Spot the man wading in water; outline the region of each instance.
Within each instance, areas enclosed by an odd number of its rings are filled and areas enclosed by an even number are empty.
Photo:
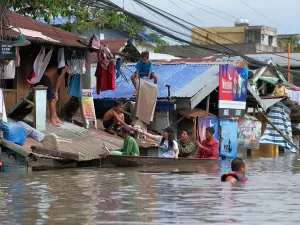
[[[237,183],[238,182],[244,183],[248,180],[247,179],[245,176],[246,172],[247,172],[247,168],[246,164],[244,160],[240,158],[237,158],[233,160],[231,164],[231,168],[233,172],[227,174],[223,174],[221,177],[221,181],[224,182],[229,182],[233,184]]]

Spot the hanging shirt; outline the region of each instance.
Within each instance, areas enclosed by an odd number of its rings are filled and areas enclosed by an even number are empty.
[[[173,143],[174,143],[172,148],[169,148],[169,145],[168,140],[165,140],[163,144],[161,146],[160,144],[162,140],[163,137],[162,136],[158,136],[156,140],[159,145],[158,149],[159,157],[172,158],[176,157],[175,156],[175,154],[178,149],[178,145],[177,141],[174,140]]]
[[[141,60],[139,60],[135,67],[139,72],[140,77],[144,77],[148,76],[149,72],[152,72],[153,68],[151,61],[149,59],[147,63],[143,63]]]
[[[287,96],[287,91],[285,87],[283,86],[279,88],[278,85],[276,88],[275,86],[274,92],[274,96],[278,97],[282,97]]]

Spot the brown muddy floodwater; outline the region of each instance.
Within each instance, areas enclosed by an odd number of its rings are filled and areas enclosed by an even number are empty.
[[[187,167],[173,168],[165,167],[146,169],[140,168],[80,169],[45,172],[36,172],[29,174],[2,173],[0,187],[0,224],[21,224],[40,225],[47,224],[51,225],[68,224],[72,225],[83,224],[171,224],[254,224],[271,225],[278,224],[282,225],[299,224],[300,220],[300,160],[291,154],[275,158],[247,159],[249,180],[247,184],[234,187],[226,183],[220,183],[220,174],[229,171],[230,161],[223,161],[219,168]]]

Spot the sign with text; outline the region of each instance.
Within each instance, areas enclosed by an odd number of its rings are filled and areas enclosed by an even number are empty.
[[[82,91],[82,95],[81,102],[82,112],[83,116],[86,121],[86,126],[89,127],[89,121],[93,121],[95,125],[95,128],[97,128],[97,122],[94,105],[93,97],[92,93],[92,89],[83,89]]]
[[[16,56],[15,47],[11,45],[13,44],[12,43],[14,42],[10,41],[0,41],[0,60],[15,60],[15,54]]]
[[[227,118],[236,117],[241,117],[245,115],[246,103],[247,94],[248,74],[248,68],[242,68],[236,67],[229,65],[220,65],[219,80],[219,117]]]

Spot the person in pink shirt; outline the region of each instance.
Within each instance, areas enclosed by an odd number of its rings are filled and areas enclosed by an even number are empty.
[[[197,142],[198,148],[198,152],[195,158],[203,158],[218,159],[219,157],[219,142],[214,137],[214,132],[215,132],[213,127],[210,127],[206,128],[206,139],[204,140],[200,143],[199,141]]]

